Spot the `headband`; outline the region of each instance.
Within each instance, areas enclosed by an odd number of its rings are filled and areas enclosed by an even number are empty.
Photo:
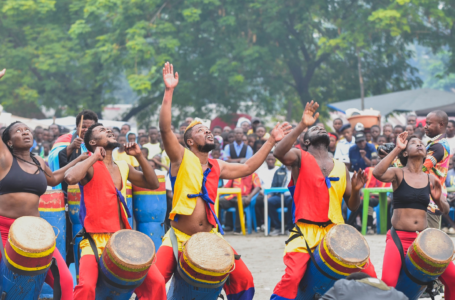
[[[185,130],[185,133],[190,129],[195,126],[203,123],[202,122],[199,118],[197,118],[191,122],[187,127]]]

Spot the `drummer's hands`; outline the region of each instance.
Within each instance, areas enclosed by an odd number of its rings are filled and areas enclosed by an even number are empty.
[[[354,173],[351,179],[351,184],[353,192],[354,191],[360,191],[361,188],[363,188],[367,180],[367,177],[363,170],[359,169],[359,171],[354,171]]]
[[[5,75],[6,71],[6,69],[2,69],[4,70],[0,71],[0,79]]]
[[[106,155],[106,152],[104,148],[102,147],[97,147],[93,155],[98,161],[102,161]]]
[[[125,151],[127,154],[128,155],[136,157],[142,155],[141,150],[138,144],[134,142],[130,142],[125,144],[124,143]]]

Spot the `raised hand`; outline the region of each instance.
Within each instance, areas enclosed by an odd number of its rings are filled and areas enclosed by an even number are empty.
[[[308,127],[314,124],[319,116],[319,114],[320,113],[316,112],[319,107],[319,104],[316,102],[312,101],[308,103],[306,103],[304,112],[302,116],[302,123]]]
[[[292,126],[287,122],[282,123],[284,124],[280,124],[279,121],[271,132],[271,137],[277,142],[281,141],[285,136],[291,132],[292,128]]]
[[[0,79],[5,75],[6,71],[6,69],[2,69],[4,70],[0,71]]]
[[[98,161],[102,161],[106,155],[106,152],[104,148],[102,147],[97,147],[93,155],[95,156],[95,157]]]
[[[409,132],[405,131],[398,135],[398,136],[396,140],[396,147],[400,149],[401,150],[405,150],[407,145],[408,141],[407,142],[408,133]]]
[[[165,85],[166,89],[173,89],[178,85],[179,77],[177,72],[176,72],[174,77],[173,65],[168,62],[166,62],[164,67],[163,68],[163,78]]]
[[[367,180],[367,177],[363,170],[359,169],[359,171],[354,171],[354,173],[351,179],[351,182],[352,190],[358,191],[362,188],[363,188]]]
[[[129,142],[124,145],[126,154],[132,156],[136,157],[142,155],[141,150],[138,144],[134,142]]]

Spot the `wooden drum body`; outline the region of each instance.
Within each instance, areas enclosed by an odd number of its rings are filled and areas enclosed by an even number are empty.
[[[333,277],[339,279],[344,278],[353,273],[361,271],[368,261],[370,253],[369,247],[363,236],[353,227],[349,225],[342,224],[333,227],[322,240],[313,253],[316,263],[324,272]],[[299,287],[298,296],[294,299],[303,300],[307,300],[314,299],[315,295],[323,295],[334,285],[335,280],[327,277],[318,270],[311,260],[308,263],[307,269]]]
[[[150,267],[154,263],[155,255],[155,248],[151,239],[144,234],[133,230],[121,230],[112,235],[108,242],[102,255],[99,262],[99,275],[96,290],[96,300],[104,299],[115,300],[129,300],[135,290],[144,280]]]
[[[1,287],[2,299],[11,300],[33,300],[38,299],[46,276],[52,261],[53,252],[56,246],[54,230],[50,224],[45,220],[41,218],[28,216],[16,219],[11,226],[7,243],[4,246],[4,256],[0,264],[1,280]]]
[[[195,234],[185,243],[183,251],[180,255],[177,269],[171,282],[167,297],[168,300],[190,300],[194,299],[203,300],[213,300],[217,299],[230,273],[234,267],[234,252],[229,244],[223,239],[215,234],[202,232]]]
[[[440,276],[445,270],[451,261],[454,251],[454,246],[452,241],[447,234],[438,229],[428,228],[419,234],[409,249],[405,257],[405,264],[411,275],[423,282],[429,282],[434,280]],[[410,300],[417,299],[422,294],[426,287],[416,283],[409,278],[402,268],[396,287],[396,289],[404,293]]]
[[[165,234],[164,225],[166,214],[167,205],[165,185],[165,175],[157,175],[160,185],[157,190],[149,190],[133,186],[134,217],[136,222],[136,229],[150,237],[153,241],[157,250],[158,250],[162,242],[162,238]]]
[[[68,206],[69,217],[72,224],[72,238],[82,229],[82,225],[79,217],[80,205],[81,197],[80,188],[78,184],[74,185],[69,185],[67,190]],[[80,257],[79,244],[82,238],[77,238],[73,247],[75,265],[77,281],[79,274],[79,265]]]
[[[65,259],[66,255],[66,223],[65,200],[63,191],[59,189],[54,190],[47,190],[45,194],[40,197],[39,206],[40,217],[44,219],[51,224],[54,228],[55,235],[57,236],[56,241],[56,246],[60,253]],[[48,284],[44,284],[41,295],[41,298],[53,298],[53,290]]]

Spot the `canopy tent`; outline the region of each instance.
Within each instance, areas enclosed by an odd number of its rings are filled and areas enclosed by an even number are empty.
[[[403,112],[410,111],[414,111],[419,115],[425,115],[431,111],[440,109],[446,111],[449,116],[455,116],[455,93],[437,90],[427,89],[419,89],[415,90],[410,90],[385,94],[376,96],[366,97],[364,100],[366,110],[370,108],[380,111],[382,116],[385,116],[394,111],[399,111]],[[328,104],[328,107],[338,111],[344,112],[350,108],[354,108],[361,109],[361,99],[355,99],[351,100],[343,101]]]

